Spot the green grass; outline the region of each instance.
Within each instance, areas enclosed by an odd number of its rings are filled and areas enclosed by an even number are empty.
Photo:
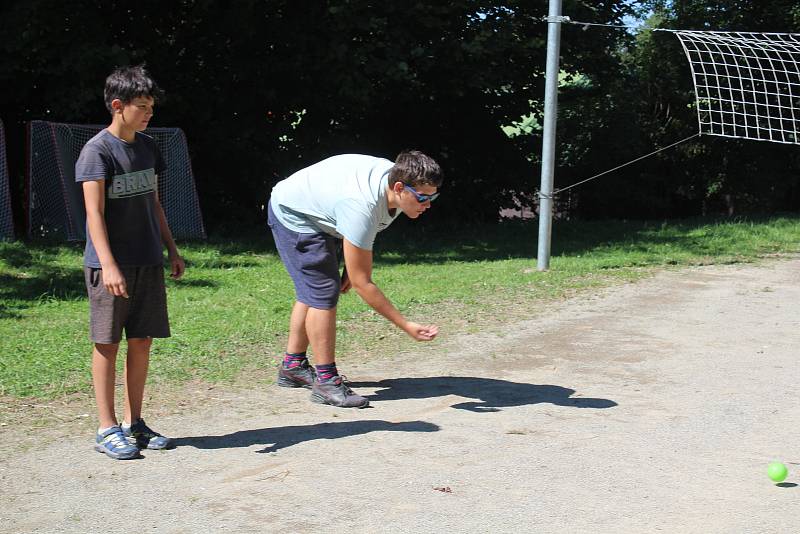
[[[795,216],[720,222],[700,220],[658,223],[608,222],[585,223],[557,222],[554,227],[551,271],[537,273],[535,256],[537,229],[535,222],[512,222],[476,229],[450,230],[401,220],[378,238],[374,279],[395,304],[413,320],[444,325],[443,335],[479,331],[521,317],[540,307],[541,303],[606,285],[639,279],[660,267],[751,261],[765,255],[798,252],[800,219]],[[283,347],[294,292],[268,237],[179,244],[189,266],[184,280],[167,282],[173,338],[154,342],[150,380],[168,385],[199,379],[211,382],[232,381],[272,375],[272,360]],[[0,396],[53,398],[90,388],[89,355],[91,347],[87,337],[87,304],[81,266],[82,246],[16,242],[0,244]],[[354,293],[339,301],[339,359],[373,354],[391,355],[416,345],[366,306]]]

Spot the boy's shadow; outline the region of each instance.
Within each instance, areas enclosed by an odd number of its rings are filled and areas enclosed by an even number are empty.
[[[554,385],[543,385],[523,383],[494,379],[471,377],[444,377],[433,377],[387,379],[377,382],[355,382],[348,384],[354,388],[377,388],[376,393],[366,396],[372,401],[383,401],[405,399],[419,399],[453,395],[480,400],[455,404],[453,408],[479,412],[496,412],[505,407],[519,406],[540,403],[548,403],[561,406],[602,409],[617,406],[617,403],[609,399],[572,397],[576,390]]]
[[[262,453],[273,452],[303,442],[321,439],[333,439],[379,431],[414,432],[435,432],[441,428],[434,424],[422,421],[413,421],[394,423],[381,420],[366,420],[362,421],[350,421],[331,423],[324,423],[302,426],[283,426],[251,430],[244,430],[217,436],[198,436],[175,438],[175,447],[190,446],[200,449],[215,449],[245,447],[263,443],[266,447],[255,452]]]

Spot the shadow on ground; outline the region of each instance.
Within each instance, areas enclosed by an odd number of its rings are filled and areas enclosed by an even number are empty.
[[[405,432],[435,432],[441,428],[437,425],[422,421],[414,421],[394,423],[381,420],[365,420],[297,426],[286,426],[240,431],[218,436],[199,436],[176,438],[175,447],[189,446],[201,449],[219,449],[248,447],[254,445],[267,445],[257,453],[274,452],[304,442],[322,439],[334,439],[382,431]]]
[[[544,385],[521,383],[495,379],[471,377],[422,377],[420,378],[406,378],[388,379],[377,382],[355,382],[348,385],[354,388],[377,388],[376,393],[366,396],[372,401],[387,401],[405,399],[419,399],[454,395],[479,400],[452,405],[453,408],[479,412],[497,412],[500,408],[542,403],[547,403],[566,407],[605,409],[617,406],[617,403],[609,399],[573,397],[575,390],[555,385]]]

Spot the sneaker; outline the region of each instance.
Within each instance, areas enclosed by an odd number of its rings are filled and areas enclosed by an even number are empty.
[[[139,455],[139,449],[135,446],[128,442],[120,426],[115,425],[101,433],[98,432],[96,436],[96,443],[94,447],[96,451],[101,452],[112,458],[121,460],[137,458]]]
[[[314,368],[309,364],[308,360],[304,360],[301,364],[292,368],[287,368],[281,363],[279,367],[277,383],[278,386],[296,388],[300,387],[307,388],[311,388],[316,378],[316,373]]]
[[[347,407],[364,408],[369,406],[369,400],[362,396],[356,394],[346,385],[341,375],[324,382],[314,382],[312,389],[311,401],[316,403],[333,405],[339,407]]]
[[[161,450],[173,447],[173,440],[156,432],[147,426],[143,419],[140,418],[128,428],[123,427],[122,430],[125,436],[130,440],[134,441],[139,449]]]

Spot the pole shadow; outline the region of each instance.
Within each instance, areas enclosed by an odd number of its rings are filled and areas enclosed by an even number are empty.
[[[218,449],[248,447],[259,444],[266,446],[257,453],[265,453],[274,452],[304,442],[322,439],[334,439],[382,431],[405,432],[434,432],[441,429],[438,425],[422,421],[413,421],[394,423],[382,420],[366,420],[362,421],[351,421],[300,426],[285,426],[239,431],[228,434],[215,436],[196,436],[175,438],[175,447],[190,446],[199,449]]]
[[[503,408],[541,403],[546,403],[562,406],[581,408],[604,409],[614,407],[618,404],[610,399],[573,397],[575,390],[559,386],[521,383],[495,379],[472,377],[442,377],[405,378],[389,379],[374,382],[353,382],[348,385],[354,388],[378,388],[375,393],[366,397],[371,401],[387,401],[403,399],[419,399],[454,395],[479,400],[454,404],[453,408],[477,412],[497,412]]]

